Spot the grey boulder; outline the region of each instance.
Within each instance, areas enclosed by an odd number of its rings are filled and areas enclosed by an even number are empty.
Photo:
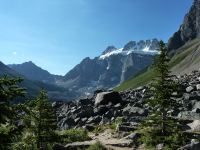
[[[101,105],[105,105],[110,103],[115,104],[120,103],[122,99],[121,98],[120,94],[117,92],[111,91],[113,92],[104,92],[98,93],[95,99],[95,106]]]

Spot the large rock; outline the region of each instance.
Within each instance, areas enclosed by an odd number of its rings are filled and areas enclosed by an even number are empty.
[[[191,111],[183,111],[185,112],[180,112],[178,116],[178,118],[185,120],[200,120],[200,113],[196,113]]]
[[[194,91],[190,93],[189,101],[190,100],[200,100],[200,92],[198,91]]]
[[[134,141],[137,141],[141,136],[141,134],[137,133],[132,133],[130,134],[124,138],[126,139],[130,139]]]
[[[197,84],[196,87],[197,90],[200,90],[200,84]]]
[[[135,128],[137,127],[123,125],[119,124],[118,124],[116,128],[116,131],[121,132],[132,132],[137,129]]]
[[[124,108],[122,114],[125,116],[143,116],[147,115],[147,111],[145,109],[137,107],[133,107],[129,105],[128,106]]]
[[[117,92],[111,91],[113,92],[104,92],[98,93],[95,99],[95,106],[101,105],[105,105],[111,102],[112,104],[116,104],[120,102],[121,102],[122,99],[121,98],[120,94]]]
[[[64,118],[61,122],[61,126],[60,124],[61,129],[65,130],[70,128],[74,126],[75,124],[75,123],[74,119],[70,118]]]
[[[178,149],[179,150],[200,150],[200,142],[198,142],[194,140],[192,140],[191,143],[184,146]]]
[[[156,150],[163,150],[164,145],[165,144],[161,143],[157,145],[156,146]]]
[[[57,101],[52,103],[52,107],[56,109],[57,108],[61,107],[64,103],[63,101]]]
[[[95,115],[102,115],[106,113],[109,109],[108,107],[104,105],[101,105],[99,106],[95,108],[94,107],[94,111]]]
[[[74,115],[76,118],[79,117],[81,118],[88,117],[92,116],[94,114],[93,109],[93,107],[91,106],[85,106],[83,107],[82,105],[80,112]]]
[[[193,132],[200,132],[200,120],[195,120],[191,123],[187,125],[191,128],[192,133]]]
[[[186,88],[186,92],[190,93],[191,92],[195,89],[194,88],[193,86],[190,86]]]
[[[88,124],[92,123],[97,124],[101,121],[102,117],[100,116],[96,116],[94,117],[90,117],[87,121]]]
[[[199,113],[200,113],[200,109],[198,108],[196,108],[192,110],[192,112]]]
[[[85,149],[89,147],[91,145],[95,144],[96,141],[85,141],[83,142],[76,142],[68,144],[65,146],[66,150],[72,150]]]
[[[193,100],[191,101],[190,102],[192,106],[192,109],[200,109],[200,101],[196,100]]]

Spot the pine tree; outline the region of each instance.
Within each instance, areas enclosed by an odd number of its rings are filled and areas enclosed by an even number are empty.
[[[42,90],[37,97],[33,100],[28,101],[20,106],[25,114],[22,119],[25,127],[22,134],[21,138],[13,147],[14,150],[22,150],[20,149],[27,150],[33,150],[38,149],[47,150],[52,148],[53,143],[57,142],[58,138],[57,134],[56,133],[57,125],[57,121],[55,113],[53,109],[49,100],[46,92]]]
[[[54,112],[50,102],[49,102],[47,94],[45,91],[41,91],[36,99],[35,98],[34,105],[32,102],[32,108],[30,107],[26,107],[25,111],[27,114],[25,123],[26,122],[28,122],[29,119],[30,123],[27,123],[26,131],[33,135],[33,141],[39,150],[40,148],[44,149],[48,149],[47,147],[52,144],[55,140],[56,136],[55,131],[57,128],[57,123],[56,116]]]
[[[16,98],[20,96],[24,96],[25,93],[23,88],[21,88],[17,85],[23,80],[20,78],[14,79],[7,76],[3,76],[5,77],[0,78],[0,144],[0,149],[9,149],[7,148],[11,145],[14,135],[16,135],[16,128],[17,128],[14,123],[15,123],[17,114],[16,113],[14,104],[12,104],[12,101]]]
[[[36,105],[35,109],[37,114],[36,115],[35,119],[36,131],[37,137],[36,135],[37,143],[37,147],[39,148],[45,146],[45,147],[49,144],[47,143],[52,143],[55,137],[55,131],[57,127],[57,123],[55,114],[51,105],[48,99],[47,93],[45,91],[41,91],[39,95],[36,100]]]
[[[153,145],[155,146],[156,144],[163,143],[169,146],[172,144],[170,140],[179,137],[180,130],[179,129],[180,126],[178,120],[177,120],[172,116],[171,112],[179,107],[180,105],[176,100],[172,99],[172,93],[177,90],[177,88],[176,83],[172,80],[172,76],[170,74],[168,63],[169,63],[169,59],[167,55],[167,49],[163,41],[160,41],[160,55],[156,58],[155,65],[155,69],[157,73],[157,77],[154,82],[150,85],[150,89],[148,95],[152,96],[151,97],[150,99],[145,102],[151,107],[149,108],[151,108],[148,116],[144,124],[144,126],[146,130],[144,135],[142,138],[144,142],[148,145]],[[173,136],[177,136],[178,137],[173,137]]]

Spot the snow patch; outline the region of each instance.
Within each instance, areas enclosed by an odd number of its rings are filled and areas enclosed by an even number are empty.
[[[148,52],[149,51],[149,47],[146,46],[143,50],[144,52]]]
[[[131,49],[126,51],[123,51],[123,48],[118,49],[107,53],[100,56],[99,55],[99,59],[105,59],[113,55],[128,55],[132,53],[144,54],[145,56],[145,54],[154,55],[159,54],[159,51],[157,50],[150,50],[150,47],[147,46],[143,49],[139,50],[135,50]],[[107,70],[109,69],[107,66]]]
[[[115,55],[119,54],[123,52],[123,50],[122,52],[123,48],[119,49],[118,49],[107,53],[100,56],[100,59],[104,59],[111,56],[111,55]]]

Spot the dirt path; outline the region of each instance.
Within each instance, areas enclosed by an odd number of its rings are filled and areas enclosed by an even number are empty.
[[[68,144],[64,147],[69,148],[76,146],[74,147],[82,147],[87,145],[87,146],[95,144],[98,141],[102,144],[109,150],[146,150],[143,147],[136,149],[130,147],[132,142],[133,141],[125,138],[119,138],[115,137],[112,133],[113,131],[110,129],[106,129],[104,132],[97,135],[96,135],[93,133],[89,133],[89,135],[91,138],[91,140],[89,141],[80,142],[76,142]]]
[[[105,147],[111,150],[134,150],[134,149],[127,146],[130,145],[131,141],[131,140],[126,139],[122,138],[123,139],[114,138],[112,135],[112,130],[110,129],[105,130],[102,134],[101,132],[99,135],[92,134],[92,133],[89,135],[93,140],[101,142]]]

